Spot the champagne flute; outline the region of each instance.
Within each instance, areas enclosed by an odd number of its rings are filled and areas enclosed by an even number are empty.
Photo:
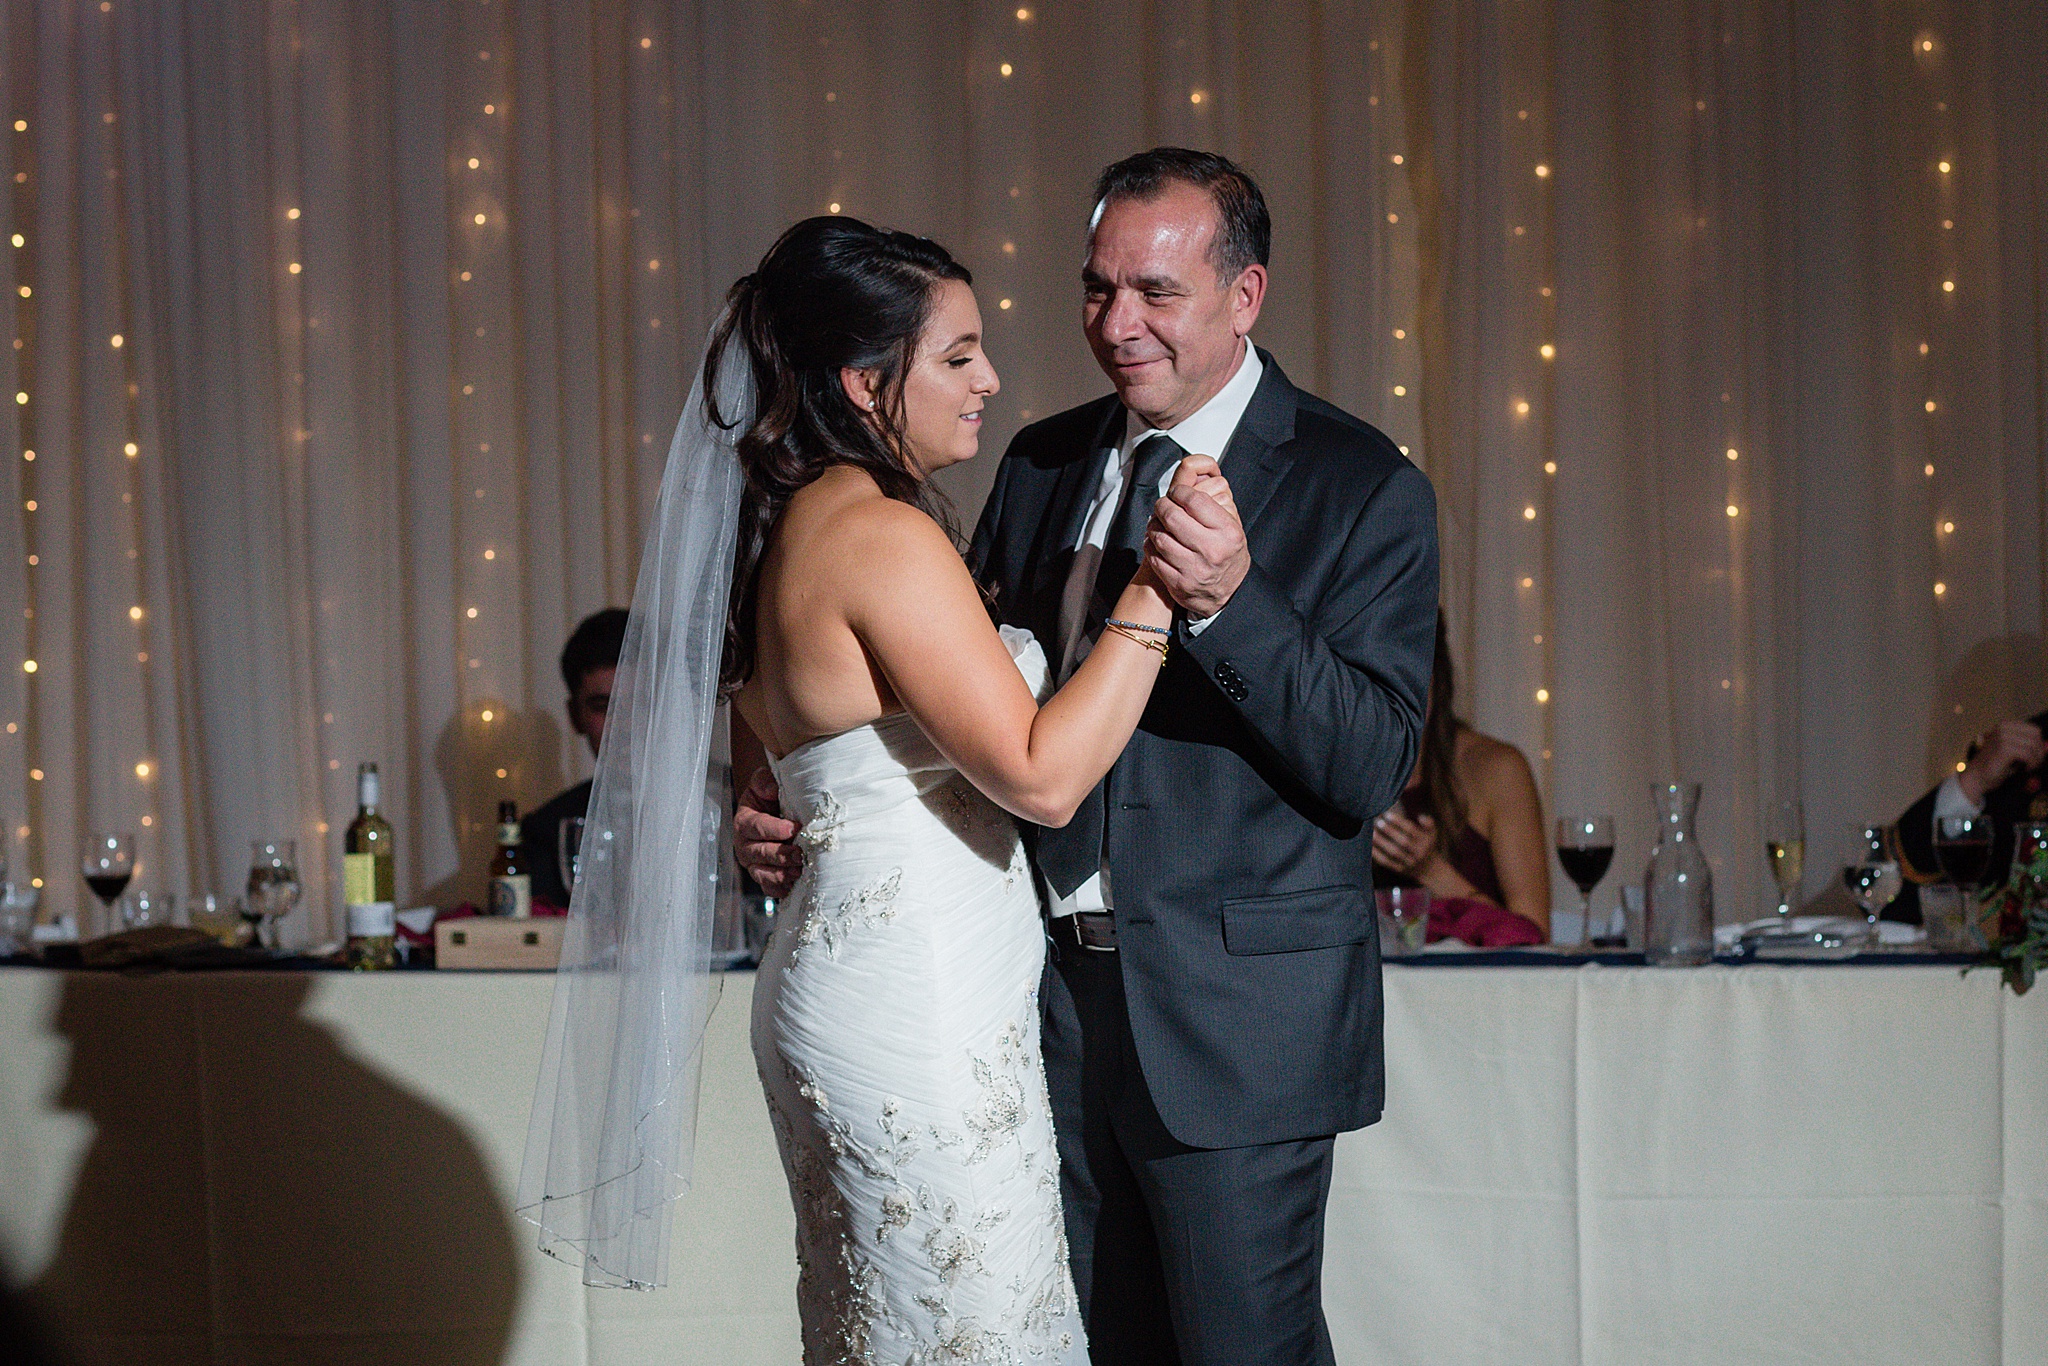
[[[1793,914],[1793,900],[1798,894],[1802,882],[1805,845],[1802,803],[1796,799],[1778,803],[1772,810],[1766,829],[1765,849],[1771,872],[1778,889],[1776,912],[1780,929],[1789,924]]]
[[[1556,846],[1560,865],[1581,893],[1580,932],[1574,944],[1581,947],[1591,938],[1590,895],[1610,868],[1614,851],[1614,824],[1611,816],[1560,816],[1556,822]]]
[[[252,840],[252,859],[247,887],[248,906],[243,917],[255,926],[259,945],[273,951],[278,949],[279,923],[295,906],[302,890],[296,869],[296,844],[294,840]]]
[[[89,888],[103,906],[102,920],[110,934],[114,928],[113,906],[134,874],[134,836],[124,833],[109,833],[92,836],[85,841],[81,859],[82,873]]]

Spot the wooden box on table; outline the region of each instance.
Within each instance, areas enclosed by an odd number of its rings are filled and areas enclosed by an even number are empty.
[[[558,916],[523,918],[474,916],[438,921],[434,927],[436,946],[435,967],[448,969],[553,970],[558,966],[567,918]]]

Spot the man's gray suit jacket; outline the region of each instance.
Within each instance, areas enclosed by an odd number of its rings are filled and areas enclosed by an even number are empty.
[[[1246,529],[1253,567],[1228,604],[1198,636],[1177,627],[1172,653],[1133,740],[1105,780],[1105,841],[1132,1033],[1155,1106],[1174,1138],[1197,1148],[1239,1147],[1331,1134],[1372,1124],[1383,1107],[1382,1005],[1370,851],[1371,820],[1395,801],[1416,761],[1432,672],[1438,573],[1435,497],[1429,482],[1382,432],[1295,387],[1263,350],[1265,372],[1221,462]],[[1025,427],[1004,456],[969,553],[978,578],[993,589],[999,620],[1056,642],[1060,602],[1086,507],[1123,429],[1125,409],[1113,395]]]

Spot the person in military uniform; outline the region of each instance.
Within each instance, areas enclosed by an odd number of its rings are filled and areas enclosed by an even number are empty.
[[[1993,824],[1993,843],[1982,886],[2005,881],[2013,853],[2015,824],[2030,820],[2048,820],[2048,745],[2044,745],[2044,727],[2048,727],[2048,710],[2029,719],[2003,721],[1973,742],[1962,768],[1919,799],[1901,815],[1891,831],[1891,846],[1908,886],[1886,911],[1886,918],[1919,922],[1918,887],[1944,879],[1935,851],[1936,823],[1943,817],[1988,814]]]
[[[570,636],[560,658],[560,670],[568,691],[566,708],[571,727],[586,740],[593,756],[598,752],[604,732],[612,686],[622,646],[628,613],[622,608],[607,608],[584,619]],[[558,856],[558,830],[565,819],[585,816],[593,784],[588,779],[562,792],[521,820],[520,865],[530,869],[534,902],[558,910],[566,909],[570,897]]]

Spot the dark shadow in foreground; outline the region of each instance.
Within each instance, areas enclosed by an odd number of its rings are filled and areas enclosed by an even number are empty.
[[[498,1366],[505,1354],[519,1294],[512,1231],[480,1152],[451,1118],[347,1056],[327,1029],[300,1016],[311,979],[293,974],[132,977],[77,973],[66,984],[55,1027],[72,1045],[69,1078],[56,1104],[89,1117],[97,1133],[79,1172],[53,1262],[28,1292],[28,1303],[68,1360],[83,1366],[153,1363],[348,1363],[352,1366]]]

